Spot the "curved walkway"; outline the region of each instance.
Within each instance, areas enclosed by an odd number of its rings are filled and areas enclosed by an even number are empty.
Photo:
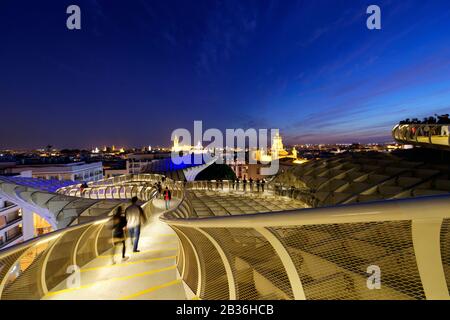
[[[176,257],[178,249],[178,243],[176,235],[169,226],[159,220],[159,216],[163,211],[164,204],[162,200],[154,199],[154,212],[148,224],[142,229],[139,244],[140,253],[132,253],[131,241],[127,240],[127,254],[130,258],[126,261],[120,262],[120,252],[116,257],[118,263],[112,264],[113,255],[111,251],[96,258],[81,269],[79,286],[68,288],[65,281],[48,293],[43,299],[54,300],[85,300],[148,299],[152,300],[171,299],[181,300],[186,298],[181,280],[177,277],[176,262]]]

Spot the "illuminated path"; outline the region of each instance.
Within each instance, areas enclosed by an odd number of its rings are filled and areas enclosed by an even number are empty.
[[[120,262],[120,253],[118,252],[117,264],[112,265],[112,251],[105,253],[84,266],[81,270],[81,286],[68,289],[65,282],[61,284],[48,293],[43,299],[56,300],[91,300],[98,299],[105,300],[128,299],[147,299],[151,300],[172,299],[186,299],[185,293],[182,282],[177,277],[177,272],[175,263],[178,246],[177,237],[170,227],[159,221],[158,217],[163,212],[162,208],[164,204],[162,200],[154,200],[155,212],[150,221],[142,230],[139,245],[140,253],[132,253],[131,241],[127,240],[127,254],[130,258],[124,262]]]

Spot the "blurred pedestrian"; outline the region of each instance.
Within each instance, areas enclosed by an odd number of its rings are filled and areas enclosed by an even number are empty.
[[[139,252],[138,246],[140,235],[141,224],[145,224],[146,220],[145,214],[143,210],[137,203],[138,199],[136,196],[131,199],[131,205],[126,209],[125,213],[127,221],[127,228],[128,232],[133,244],[133,252]]]
[[[122,207],[119,207],[113,217],[113,248],[112,263],[115,264],[116,262],[115,260],[116,252],[120,244],[122,245],[122,261],[126,261],[129,257],[126,256],[126,234],[127,220]]]

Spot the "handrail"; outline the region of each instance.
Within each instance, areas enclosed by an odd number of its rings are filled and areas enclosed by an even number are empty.
[[[68,227],[63,229],[51,231],[51,232],[41,235],[38,237],[32,238],[22,242],[12,247],[10,247],[0,250],[0,259],[13,253],[21,250],[21,249],[29,247],[29,245],[48,240],[56,236],[57,235],[90,225],[98,221],[101,221],[105,219],[105,217],[101,217],[97,221],[93,221],[82,223]]]
[[[328,207],[224,216],[200,217],[194,216],[192,205],[185,201],[179,204],[175,209],[165,213],[160,219],[172,227],[180,239],[183,259],[177,259],[179,273],[186,284],[198,297],[205,299],[449,299],[450,269],[450,194],[409,199],[388,200]],[[371,290],[367,283],[370,274],[365,274],[373,266],[381,268],[381,290]],[[198,182],[199,190],[204,190],[204,183]],[[184,210],[187,204],[190,210]]]
[[[240,227],[243,225],[250,224],[255,227],[280,226],[311,225],[323,223],[347,223],[381,221],[394,221],[420,219],[441,219],[450,217],[450,195],[434,195],[415,198],[385,200],[362,203],[357,203],[335,206],[316,208],[307,208],[295,210],[288,210],[276,212],[265,212],[227,216],[217,216],[197,218],[193,217],[186,219],[173,216],[164,215],[160,219],[169,224],[180,226],[192,226],[205,228],[221,226],[222,227]],[[435,207],[430,211],[423,211],[424,207]]]
[[[78,269],[101,254],[112,248],[111,239],[111,217],[117,206],[113,206],[105,215],[94,217],[91,221],[78,224],[54,231],[0,251],[0,299],[39,299],[46,295],[50,289],[62,284],[70,275],[72,271]],[[75,261],[77,265],[74,269],[68,269]],[[151,202],[157,193],[152,193]],[[112,202],[114,200],[104,200]]]
[[[17,205],[15,204],[11,204],[9,205],[8,205],[4,207],[0,208],[0,212],[6,211],[11,209],[15,207],[17,207]]]

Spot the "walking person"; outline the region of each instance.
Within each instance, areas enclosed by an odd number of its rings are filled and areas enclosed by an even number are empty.
[[[243,191],[246,192],[246,188],[247,182],[246,177],[244,177],[243,182]]]
[[[164,197],[166,208],[167,211],[170,207],[171,193],[171,192],[168,188],[167,186],[164,192]]]
[[[257,183],[256,181],[257,187],[257,191],[259,194],[260,191],[261,183],[260,179],[257,179]]]
[[[161,182],[159,182],[157,183],[158,193],[158,197],[161,198],[162,196],[162,186]]]
[[[143,209],[137,204],[138,198],[134,196],[131,200],[131,205],[126,209],[125,213],[127,221],[127,228],[128,232],[133,244],[133,252],[139,252],[138,247],[139,240],[140,234],[141,224],[145,224],[146,220],[147,220]]]
[[[251,177],[249,180],[250,191],[253,192],[253,180]]]
[[[261,184],[262,191],[264,194],[265,180],[266,179],[262,179]]]
[[[115,264],[117,262],[115,260],[116,252],[120,244],[122,245],[122,261],[126,261],[129,257],[126,256],[126,239],[125,232],[127,225],[127,220],[123,211],[123,207],[119,207],[113,217],[113,247],[112,264]]]

